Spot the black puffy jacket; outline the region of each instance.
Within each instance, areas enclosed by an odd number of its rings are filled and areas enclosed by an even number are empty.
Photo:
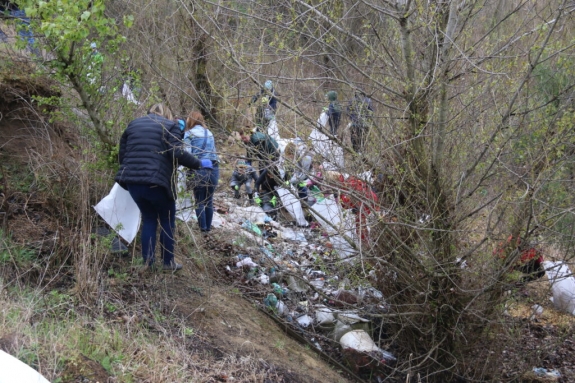
[[[184,150],[182,141],[183,133],[176,122],[171,121],[155,114],[149,114],[131,121],[121,137],[119,153],[120,168],[114,180],[127,190],[127,184],[145,184],[156,185],[166,188],[174,201],[176,198],[176,170],[178,165],[183,165],[191,169],[198,169],[202,166],[199,160]]]

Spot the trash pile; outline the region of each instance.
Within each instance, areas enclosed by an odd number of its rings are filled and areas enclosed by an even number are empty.
[[[254,299],[261,308],[302,336],[319,351],[327,354],[346,365],[355,373],[383,377],[383,367],[393,364],[396,360],[381,342],[385,337],[385,331],[381,327],[381,315],[388,311],[383,294],[370,285],[367,278],[362,278],[358,285],[352,287],[352,283],[343,276],[341,268],[353,268],[355,250],[347,241],[354,236],[353,222],[332,199],[328,198],[317,202],[307,214],[308,225],[301,225],[293,215],[279,215],[278,221],[270,219],[259,206],[240,206],[217,195],[219,202],[225,200],[225,211],[222,227],[234,235],[229,239],[235,251],[221,266],[232,283],[238,287],[245,295]],[[349,234],[347,240],[341,233]],[[346,226],[345,222],[351,222],[351,226]]]

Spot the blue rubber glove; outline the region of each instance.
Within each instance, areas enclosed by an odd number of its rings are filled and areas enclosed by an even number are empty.
[[[202,168],[213,169],[213,165],[211,160],[207,159],[201,159],[201,166]]]

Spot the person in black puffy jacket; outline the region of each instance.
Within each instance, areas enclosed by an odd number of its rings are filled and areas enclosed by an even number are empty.
[[[155,104],[149,110],[147,115],[136,119],[129,123],[120,140],[119,157],[120,167],[115,179],[123,188],[128,190],[141,212],[142,216],[142,227],[141,240],[143,261],[148,266],[153,266],[155,259],[156,232],[159,220],[161,228],[160,243],[162,247],[163,270],[178,271],[182,266],[174,261],[174,241],[176,186],[176,170],[179,164],[192,169],[198,169],[212,165],[199,160],[184,150],[182,139],[184,133],[177,122],[173,122],[172,112],[163,104]]]

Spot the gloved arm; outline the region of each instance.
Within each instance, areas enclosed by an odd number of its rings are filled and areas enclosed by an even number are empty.
[[[202,167],[200,161],[196,157],[184,150],[181,144],[183,133],[180,129],[178,123],[174,122],[164,130],[164,140],[168,148],[167,153],[173,157],[179,165],[182,165],[194,170]]]
[[[254,202],[260,206],[262,201],[257,192],[253,193]]]

